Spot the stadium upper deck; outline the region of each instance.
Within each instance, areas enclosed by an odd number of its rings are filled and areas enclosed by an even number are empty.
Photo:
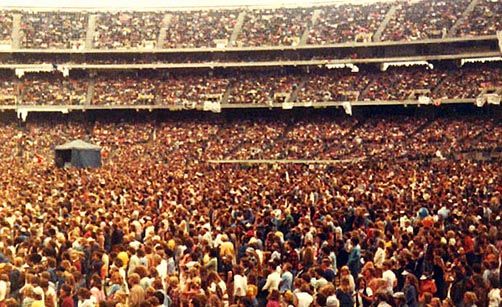
[[[0,80],[3,86],[0,92],[0,107],[5,110],[24,105],[38,106],[57,105],[87,108],[108,106],[115,107],[140,107],[203,106],[206,101],[216,102],[229,107],[281,106],[282,102],[309,105],[336,105],[348,101],[354,104],[408,104],[423,96],[431,103],[435,100],[471,103],[486,93],[501,94],[500,64],[461,68],[460,58],[500,57],[502,48],[501,1],[479,0],[442,1],[422,0],[409,2],[384,1],[367,4],[337,4],[313,7],[239,8],[141,11],[65,10],[61,11],[14,9],[0,10]],[[382,66],[399,61],[425,61],[435,69],[416,68],[384,70]],[[361,72],[330,71],[326,68],[346,68],[354,63]]]
[[[52,11],[0,10],[0,40],[5,47],[27,49],[73,49],[168,48],[251,47],[321,45],[355,42],[410,41],[456,37],[468,37],[494,35],[501,29],[502,2],[489,0],[470,0],[447,1],[424,0],[411,3],[405,2],[385,2],[362,5],[334,5],[314,7],[264,9],[237,9],[141,12],[123,11],[116,12],[70,11],[60,12]]]

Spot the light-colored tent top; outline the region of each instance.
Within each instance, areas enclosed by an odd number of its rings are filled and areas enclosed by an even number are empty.
[[[97,145],[91,144],[81,140],[75,140],[55,147],[56,150],[69,150],[73,149],[84,150],[101,150],[101,147]]]

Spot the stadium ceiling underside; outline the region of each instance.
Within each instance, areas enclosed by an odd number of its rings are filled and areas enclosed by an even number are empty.
[[[13,110],[18,111],[25,110],[29,112],[60,112],[65,113],[73,111],[100,110],[123,110],[152,111],[157,110],[180,111],[186,110],[209,111],[212,110],[204,110],[204,105],[192,105],[187,104],[183,105],[92,105],[48,105],[44,106],[24,105],[0,105],[0,111],[9,111]],[[221,109],[282,109],[305,108],[342,108],[348,104],[352,107],[387,106],[416,106],[429,105],[421,103],[417,100],[376,100],[372,101],[343,101],[295,102],[289,105],[284,103],[256,104],[252,103],[232,104],[220,104]],[[475,104],[476,99],[447,99],[441,101],[441,105],[450,105]]]
[[[289,65],[296,66],[332,64],[370,64],[394,61],[420,61],[457,60],[455,59],[492,57],[501,55],[500,43],[498,35],[476,37],[435,39],[405,42],[363,42],[322,45],[249,47],[205,48],[161,49],[150,48],[111,49],[0,49],[0,68],[16,68],[21,65],[56,64],[65,64],[73,69],[91,69],[184,68],[244,67],[280,66]]]

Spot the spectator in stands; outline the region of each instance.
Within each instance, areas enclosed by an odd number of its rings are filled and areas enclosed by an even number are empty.
[[[22,17],[21,30],[22,44],[24,48],[44,49],[48,48],[67,49],[80,49],[84,47],[88,23],[88,16],[86,12],[79,13],[67,12],[26,12]]]

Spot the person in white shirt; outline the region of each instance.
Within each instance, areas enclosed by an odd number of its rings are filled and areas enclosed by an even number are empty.
[[[270,268],[273,270],[268,276],[265,284],[262,289],[265,291],[268,290],[270,294],[273,290],[279,290],[279,285],[281,281],[281,277],[280,272],[281,271],[280,267],[275,268],[277,269]]]
[[[321,268],[318,268],[314,270],[314,277],[311,278],[311,284],[312,286],[316,291],[327,284],[328,284],[328,282],[323,276],[323,272]]]
[[[365,281],[364,277],[359,277],[357,281],[358,284],[357,289],[355,296],[356,305],[359,306],[366,306],[366,305],[371,303],[371,299],[373,295],[373,292],[371,288],[367,286],[366,279]]]
[[[384,262],[386,257],[385,244],[382,240],[380,240],[377,245],[378,247],[375,253],[374,259],[373,261],[376,268],[382,268],[382,266]]]
[[[338,298],[337,299],[336,295],[332,295],[328,297],[327,296],[326,302],[326,306],[329,307],[339,307],[340,305]]]
[[[387,291],[389,294],[393,294],[393,290],[394,288],[397,284],[397,278],[395,274],[391,269],[391,265],[390,261],[385,261],[383,265],[384,273],[383,271],[382,277],[387,283]]]
[[[216,294],[220,293],[223,302],[223,306],[228,306],[229,304],[229,297],[227,291],[227,286],[226,284],[216,272],[213,271],[209,273],[208,278],[207,280],[209,285],[208,289],[210,293],[212,293]]]
[[[128,266],[128,272],[127,270],[128,275],[131,275],[133,273],[137,266],[141,265],[141,263],[140,259],[137,255],[137,253],[135,249],[130,247],[129,252],[132,254],[129,261]]]
[[[0,275],[0,302],[3,302],[7,297],[9,293],[9,287],[10,289],[9,281],[9,277],[6,275],[8,274],[4,274]]]
[[[301,291],[295,292],[295,299],[296,303],[295,306],[300,307],[310,307],[314,299],[312,295],[310,293],[309,285],[307,284],[303,284],[300,290]]]
[[[498,280],[495,278],[491,278],[489,281],[491,290],[489,291],[488,296],[488,307],[497,307],[501,306],[502,302],[501,293],[498,283],[499,284]]]
[[[78,301],[77,306],[80,307],[92,307],[96,306],[97,303],[95,299],[91,294],[91,293],[88,289],[84,288],[80,288],[77,294],[78,298]]]
[[[158,271],[159,277],[163,280],[165,280],[167,278],[168,274],[168,263],[166,259],[164,259],[158,255],[155,255],[155,260],[157,264],[156,267],[157,273]]]
[[[239,298],[245,296],[247,291],[247,278],[246,276],[242,274],[242,269],[239,265],[234,268],[234,296]]]

